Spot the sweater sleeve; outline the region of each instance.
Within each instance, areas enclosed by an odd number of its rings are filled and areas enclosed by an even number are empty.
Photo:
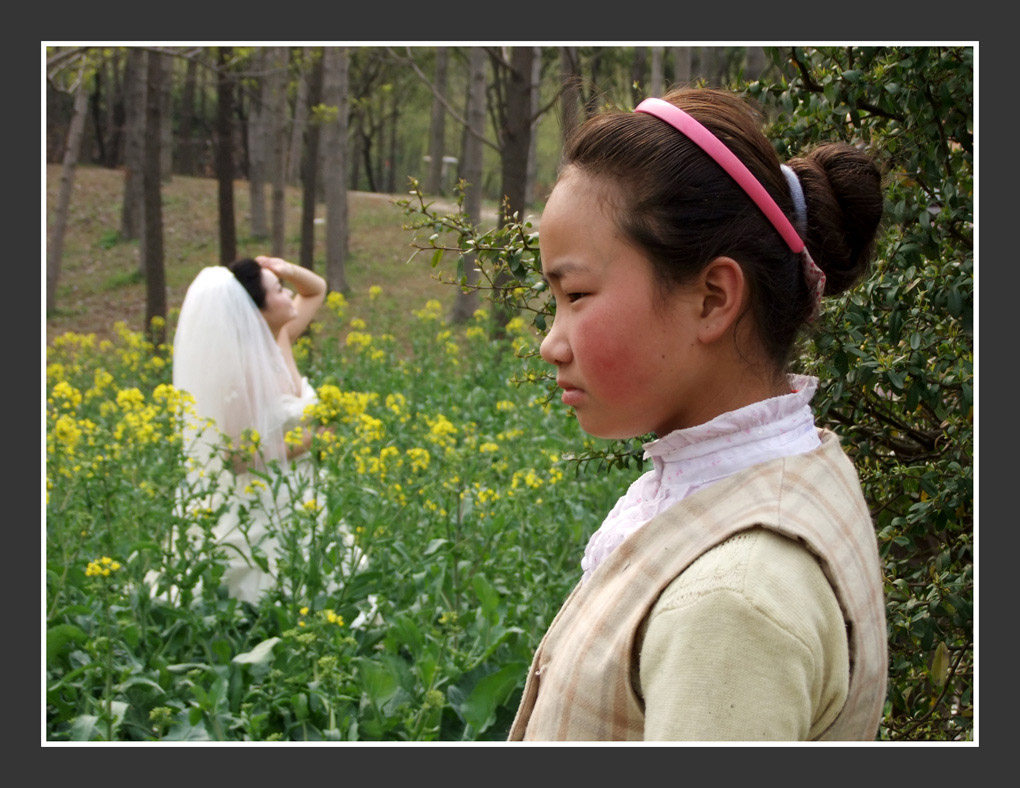
[[[649,740],[753,741],[766,740],[806,740],[816,738],[834,720],[847,696],[849,680],[848,644],[844,620],[836,597],[817,560],[803,545],[771,531],[759,528],[739,534],[704,554],[665,589],[647,619],[639,654],[639,688],[645,703],[645,738]]]

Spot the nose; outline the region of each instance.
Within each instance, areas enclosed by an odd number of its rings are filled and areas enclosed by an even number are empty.
[[[554,318],[552,325],[548,333],[541,343],[540,348],[540,354],[544,361],[553,365],[558,366],[569,363],[572,357],[570,346],[562,320]]]

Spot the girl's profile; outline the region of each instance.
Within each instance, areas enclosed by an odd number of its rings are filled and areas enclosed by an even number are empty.
[[[540,237],[543,271],[555,299],[555,320],[540,348],[543,359],[555,367],[562,398],[587,433],[604,438],[656,437],[644,447],[653,467],[633,483],[591,537],[581,562],[583,573],[536,650],[510,739],[551,740],[755,740],[874,739],[883,707],[887,658],[882,586],[875,534],[855,470],[832,431],[816,427],[810,405],[818,380],[788,372],[797,333],[818,315],[820,298],[848,289],[867,270],[882,209],[879,171],[867,154],[843,143],[829,143],[781,165],[750,107],[731,94],[712,90],[680,90],[639,104],[635,112],[606,113],[588,120],[567,144],[559,177],[543,213]]]

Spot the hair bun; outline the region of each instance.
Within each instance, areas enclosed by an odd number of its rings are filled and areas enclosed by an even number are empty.
[[[834,295],[847,290],[864,276],[871,262],[883,208],[882,177],[874,159],[865,152],[845,143],[825,143],[789,162],[801,181],[807,205],[807,231],[805,241],[814,260],[826,275],[825,295]]]

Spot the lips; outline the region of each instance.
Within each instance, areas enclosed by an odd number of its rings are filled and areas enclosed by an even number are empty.
[[[564,404],[570,406],[576,406],[581,401],[584,393],[582,389],[575,387],[572,383],[565,381],[557,380],[557,384],[563,391],[561,399]]]

